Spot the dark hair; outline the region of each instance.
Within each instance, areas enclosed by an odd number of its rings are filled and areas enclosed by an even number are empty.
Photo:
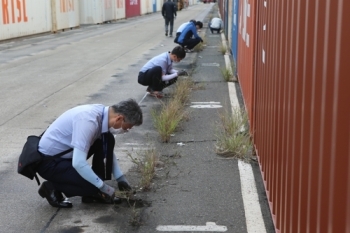
[[[203,27],[203,23],[200,21],[196,21],[195,25],[197,26],[198,24],[199,28],[201,28]]]
[[[192,19],[188,22],[191,22],[195,24],[196,22],[196,20]]]
[[[171,51],[171,55],[172,54],[176,55],[179,59],[181,59],[185,58],[186,54],[186,53],[183,47],[181,46],[177,46]]]
[[[141,109],[137,102],[133,99],[127,99],[127,100],[119,102],[119,103],[112,106],[110,107],[113,109],[114,113],[118,113],[124,116],[125,118],[126,123],[132,124],[137,126],[142,124],[143,120],[142,110]]]

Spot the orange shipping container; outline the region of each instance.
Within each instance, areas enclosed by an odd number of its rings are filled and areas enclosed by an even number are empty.
[[[254,68],[255,39],[256,22],[255,21],[255,10],[256,0],[242,0],[239,2],[238,19],[238,39],[237,71],[237,75],[242,91],[247,112],[249,117],[250,123],[251,134],[254,134],[254,116],[253,112],[254,100],[254,86],[253,86]]]
[[[250,77],[254,66],[251,62],[252,52],[239,40],[239,77],[250,118],[253,124],[254,141],[270,205],[274,218],[276,229],[283,233],[328,232],[339,232],[350,233],[350,90],[349,66],[350,38],[349,24],[350,20],[350,1],[338,0],[320,0],[316,1],[294,0],[284,0],[282,1],[258,1],[257,6],[256,67],[252,84]],[[251,22],[248,17],[246,33],[256,30],[250,28]]]

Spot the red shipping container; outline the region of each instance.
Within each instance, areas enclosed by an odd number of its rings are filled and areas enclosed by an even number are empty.
[[[251,134],[254,134],[254,115],[253,111],[254,101],[254,88],[253,84],[254,70],[254,63],[255,41],[256,19],[255,15],[255,10],[256,0],[245,0],[239,2],[238,17],[238,36],[237,40],[238,42],[237,75],[242,91],[247,112],[249,117],[250,125],[250,130]]]
[[[141,8],[140,0],[125,0],[126,12],[126,18],[134,17],[136,16],[140,16],[141,14],[140,10]]]

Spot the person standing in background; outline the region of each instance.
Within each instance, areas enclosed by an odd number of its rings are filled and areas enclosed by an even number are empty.
[[[169,0],[163,4],[162,9],[162,15],[165,21],[165,36],[168,36],[168,31],[169,33],[169,37],[172,37],[173,28],[174,20],[176,17],[177,16],[176,11],[176,7],[174,3]],[[170,23],[170,31],[168,30],[169,26]]]

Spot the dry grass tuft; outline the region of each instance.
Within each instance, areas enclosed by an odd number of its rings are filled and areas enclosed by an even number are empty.
[[[227,67],[225,67],[221,69],[221,72],[225,81],[228,82],[233,81],[233,75],[232,70]]]
[[[162,108],[159,112],[155,110],[151,112],[152,114],[154,125],[156,129],[160,135],[163,142],[169,142],[170,138],[170,136],[175,130],[178,126],[184,115],[183,110],[182,111],[183,106],[180,101],[174,100],[172,100],[165,104],[164,101]]]
[[[174,100],[180,102],[181,104],[185,104],[189,99],[191,91],[194,85],[194,83],[191,78],[187,78],[177,81],[177,82],[175,86],[173,94],[174,98]]]
[[[249,133],[246,129],[248,125],[248,119],[247,114],[243,111],[239,109],[235,109],[231,116],[228,112],[219,114],[221,122],[220,123],[222,131],[217,134],[216,153],[224,157],[234,157],[248,162],[251,157],[253,148],[251,142]]]
[[[173,94],[172,99],[166,102],[162,102],[162,106],[160,110],[155,110],[155,109],[151,111],[152,116],[154,125],[160,136],[162,142],[170,142],[170,135],[174,133],[176,129],[182,120],[188,119],[188,115],[184,109],[185,104],[189,100],[190,96],[194,83],[190,77],[186,78],[182,78],[177,81],[175,85]]]
[[[227,50],[226,46],[222,43],[220,43],[219,46],[219,50],[221,53],[221,54],[225,55],[227,51]]]
[[[141,174],[140,188],[145,191],[149,190],[151,186],[152,180],[154,178],[155,174],[155,169],[156,165],[159,160],[159,158],[158,154],[154,148],[152,148],[145,151],[143,151],[143,154],[138,156],[139,157],[143,157],[143,160],[139,160],[139,159],[132,156],[130,152],[128,155],[131,159],[133,163],[137,165],[137,167]]]

